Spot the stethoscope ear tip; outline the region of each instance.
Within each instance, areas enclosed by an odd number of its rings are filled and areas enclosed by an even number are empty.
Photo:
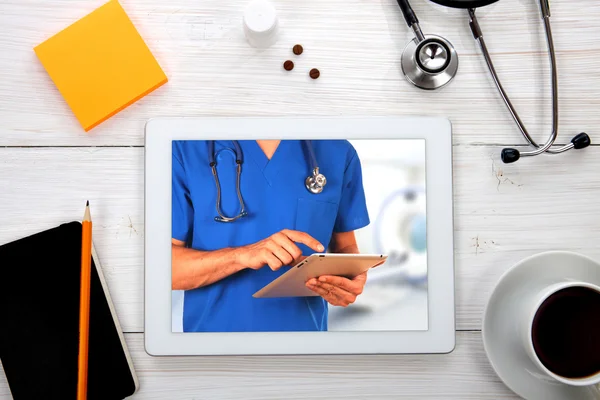
[[[506,148],[502,150],[501,154],[501,158],[502,162],[507,164],[509,163],[513,163],[519,160],[520,158],[520,152],[516,149],[508,148]]]
[[[574,149],[582,149],[587,147],[591,145],[591,141],[590,136],[583,132],[575,136],[570,142],[574,145]]]
[[[591,144],[591,139],[587,133],[583,132],[574,137],[571,141],[572,146],[564,146],[560,150],[555,152],[560,152],[571,149],[581,149],[589,147]],[[501,153],[501,158],[503,162],[507,164],[515,162],[519,160],[521,156],[520,152],[516,149],[510,148],[504,148]]]

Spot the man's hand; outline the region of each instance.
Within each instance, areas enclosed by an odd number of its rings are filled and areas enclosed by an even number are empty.
[[[351,304],[354,303],[358,295],[362,294],[367,278],[367,274],[366,272],[357,276],[351,280],[343,277],[326,275],[320,276],[318,279],[314,278],[306,282],[306,286],[310,289],[323,297],[326,301],[332,305],[346,307]]]
[[[324,252],[324,246],[311,236],[303,232],[291,230],[283,230],[267,238],[253,244],[239,248],[237,252],[237,260],[239,264],[256,270],[267,264],[274,272],[285,265],[290,265],[292,262],[301,260],[302,253],[296,243],[301,243],[318,252]]]

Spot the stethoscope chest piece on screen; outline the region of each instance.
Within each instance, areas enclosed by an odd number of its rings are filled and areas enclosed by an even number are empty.
[[[321,194],[327,182],[326,178],[323,174],[319,173],[319,168],[314,168],[312,175],[308,176],[305,181],[305,186],[310,192],[314,194]]]
[[[458,56],[455,49],[450,42],[443,38],[435,35],[425,35],[421,41],[418,35],[406,46],[403,52],[401,60],[401,66],[406,79],[414,85],[422,89],[429,90],[437,89],[442,87],[449,83],[455,76],[458,70]]]
[[[305,187],[313,194],[321,194],[327,182],[327,180],[325,176],[319,172],[319,167],[317,163],[316,156],[314,151],[314,147],[311,140],[305,140],[304,142],[308,155],[310,166],[311,166],[312,174],[308,176],[305,180]]]

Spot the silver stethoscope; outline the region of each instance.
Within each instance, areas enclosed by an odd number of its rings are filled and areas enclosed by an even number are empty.
[[[225,216],[221,208],[221,189],[217,171],[217,166],[214,141],[208,141],[208,150],[209,166],[211,167],[217,190],[216,203],[216,208],[218,215],[214,219],[218,222],[233,222],[248,215],[242,195],[240,186],[243,158],[243,153],[238,141],[233,140],[233,149],[227,148],[221,149],[234,152],[236,162],[236,188],[240,209],[237,215],[233,217],[229,217]],[[326,177],[320,173],[316,158],[312,141],[308,140],[304,140],[303,142],[307,151],[312,172],[305,180],[304,184],[308,191],[314,194],[321,194],[327,182]]]
[[[430,0],[441,5],[453,8],[468,9],[469,17],[469,24],[474,38],[478,41],[490,72],[503,100],[522,134],[529,144],[536,149],[524,152],[511,148],[504,148],[501,153],[501,158],[504,163],[512,163],[523,157],[535,156],[545,153],[557,154],[573,149],[580,149],[588,147],[591,143],[590,137],[585,133],[581,133],[572,138],[570,143],[555,149],[551,148],[554,144],[558,134],[558,83],[555,52],[550,21],[551,14],[548,0],[540,0],[541,12],[544,23],[550,59],[552,82],[552,131],[547,141],[542,145],[535,142],[528,132],[500,82],[483,37],[482,31],[475,14],[475,9],[484,6],[494,3],[499,0]],[[407,46],[402,55],[401,64],[403,73],[409,82],[422,89],[431,90],[441,88],[450,82],[456,74],[458,69],[458,56],[455,49],[449,41],[441,37],[433,35],[424,35],[420,28],[418,19],[411,7],[408,0],[397,0],[408,26],[413,30],[415,37]]]

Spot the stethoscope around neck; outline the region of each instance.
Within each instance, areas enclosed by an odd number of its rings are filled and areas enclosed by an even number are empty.
[[[248,215],[241,191],[241,180],[242,166],[244,162],[243,153],[240,145],[238,141],[232,140],[234,149],[228,149],[234,153],[236,165],[236,190],[240,208],[237,215],[233,217],[227,217],[222,210],[221,203],[221,185],[218,177],[216,157],[215,156],[215,141],[208,141],[208,154],[209,164],[214,178],[217,191],[216,200],[216,210],[218,214],[214,219],[218,222],[233,222]],[[326,177],[320,173],[316,158],[312,141],[304,139],[303,143],[306,149],[312,173],[305,179],[304,184],[307,190],[313,194],[321,194],[327,182]]]
[[[540,0],[540,7],[545,29],[550,60],[552,88],[552,131],[545,144],[539,144],[535,142],[528,132],[508,96],[501,83],[484,40],[482,30],[474,13],[477,8],[497,2],[499,0],[430,0],[436,3],[450,8],[468,9],[469,17],[469,23],[473,36],[478,42],[493,80],[503,100],[524,138],[535,149],[528,151],[522,151],[512,148],[504,148],[501,153],[501,158],[504,163],[514,163],[522,157],[536,156],[544,153],[557,154],[573,149],[582,149],[588,147],[591,143],[590,137],[585,133],[581,133],[573,137],[569,143],[557,148],[552,148],[558,136],[558,119],[559,115],[558,96],[558,77],[556,65],[556,56],[551,29],[549,0]],[[458,56],[452,44],[444,38],[433,35],[424,35],[420,28],[418,19],[411,7],[408,0],[397,0],[408,26],[413,30],[415,37],[406,47],[403,53],[401,62],[402,70],[407,80],[419,88],[430,90],[441,88],[449,83],[457,73],[458,67]]]

